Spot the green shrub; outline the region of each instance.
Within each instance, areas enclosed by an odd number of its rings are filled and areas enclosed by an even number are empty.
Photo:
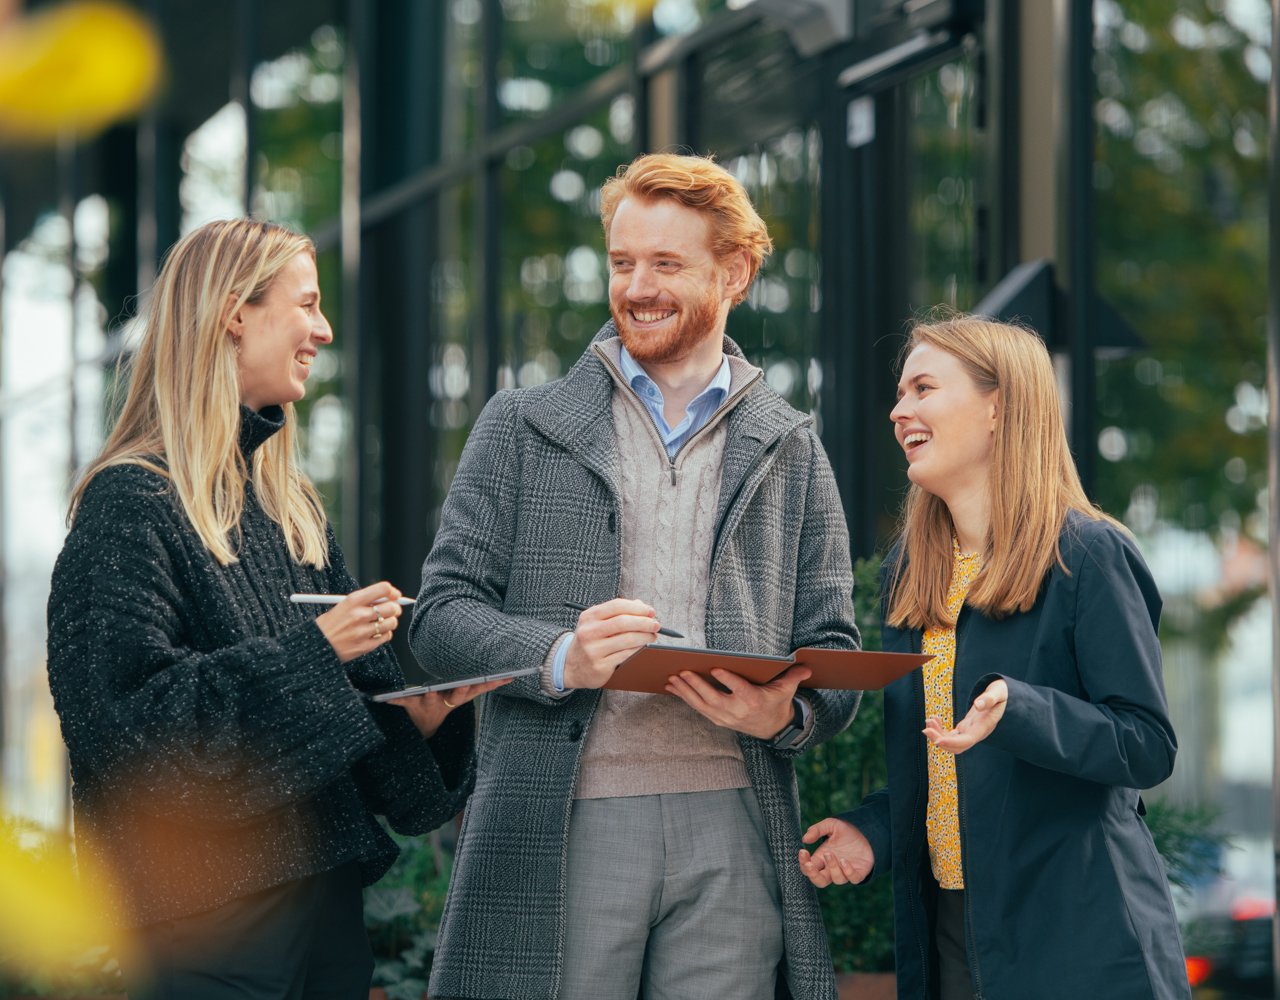
[[[1179,805],[1160,799],[1146,804],[1145,820],[1165,865],[1168,878],[1173,886],[1186,889],[1222,874],[1221,859],[1229,840],[1215,828],[1221,812],[1215,807],[1199,805]]]
[[[389,1000],[420,1000],[425,994],[451,868],[451,855],[443,848],[441,835],[438,831],[426,837],[406,837],[391,833],[401,849],[401,854],[386,875],[375,885],[365,890],[364,916],[375,960],[373,985],[385,987]]]

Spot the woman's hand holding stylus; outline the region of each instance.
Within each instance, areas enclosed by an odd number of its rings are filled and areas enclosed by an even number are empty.
[[[346,663],[375,649],[389,641],[396,628],[403,610],[398,601],[402,593],[389,583],[383,581],[349,594],[330,610],[318,616],[316,622],[342,663]]]

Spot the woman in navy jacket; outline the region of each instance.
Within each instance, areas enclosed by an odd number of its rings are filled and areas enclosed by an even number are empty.
[[[912,482],[903,510],[900,538],[884,564],[885,649],[934,653],[934,660],[886,688],[885,722],[889,783],[853,812],[811,826],[803,841],[822,845],[800,853],[801,868],[817,886],[852,883],[893,870],[898,997],[997,1000],[1188,998],[1189,987],[1166,876],[1145,823],[1139,792],[1169,777],[1177,744],[1169,721],[1156,630],[1162,600],[1127,531],[1088,503],[1067,447],[1051,358],[1031,331],[964,316],[915,327],[908,341],[893,422]]]

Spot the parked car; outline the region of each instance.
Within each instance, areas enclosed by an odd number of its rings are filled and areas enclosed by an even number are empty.
[[[1276,905],[1268,900],[1241,899],[1229,913],[1197,917],[1184,927],[1184,937],[1188,973],[1196,1000],[1252,1000],[1275,997],[1273,962],[1273,924]]]

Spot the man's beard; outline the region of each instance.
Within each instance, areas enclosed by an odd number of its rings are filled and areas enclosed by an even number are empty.
[[[610,311],[622,342],[629,354],[639,363],[664,364],[683,360],[715,330],[720,302],[713,287],[706,295],[691,308],[678,310],[675,324],[671,324],[662,332],[640,332],[635,329],[630,316],[630,308],[624,301],[620,307],[611,300]]]

